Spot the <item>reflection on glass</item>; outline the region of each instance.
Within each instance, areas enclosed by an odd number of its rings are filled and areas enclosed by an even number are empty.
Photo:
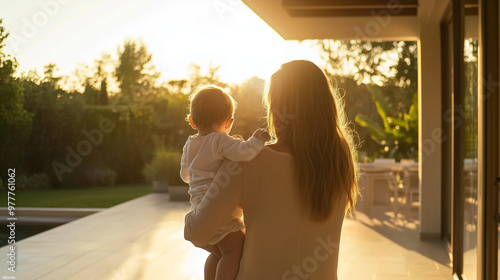
[[[477,232],[478,198],[477,193],[478,189],[477,178],[477,169],[478,147],[477,137],[478,133],[478,72],[478,55],[477,51],[478,47],[478,40],[471,38],[466,38],[464,45],[465,98],[464,105],[462,109],[463,123],[465,131],[464,135],[465,153],[463,176],[464,210],[464,253],[463,257],[464,263],[464,274],[468,280],[476,279],[477,269]]]

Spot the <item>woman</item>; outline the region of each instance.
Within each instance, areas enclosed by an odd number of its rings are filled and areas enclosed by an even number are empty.
[[[340,235],[346,209],[353,209],[358,195],[357,174],[351,135],[347,128],[341,106],[337,106],[334,93],[324,73],[310,61],[293,61],[283,65],[272,77],[265,98],[267,105],[269,130],[274,140],[272,144],[266,146],[259,155],[249,162],[239,163],[227,161],[222,164],[200,207],[186,214],[185,238],[197,246],[210,250],[206,243],[211,236],[233,213],[239,205],[243,208],[246,231],[246,237],[237,280],[296,279],[337,279],[337,269]]]

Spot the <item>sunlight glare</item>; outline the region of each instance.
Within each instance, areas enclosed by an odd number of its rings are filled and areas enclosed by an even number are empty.
[[[162,74],[161,81],[186,78],[189,73],[190,64],[195,63],[206,69],[209,65],[220,66],[219,74],[223,82],[238,83],[253,76],[257,76],[266,79],[284,63],[294,59],[309,59],[316,63],[320,62],[318,51],[311,48],[309,43],[300,43],[296,41],[286,41],[282,38],[250,9],[240,1],[219,2],[198,0],[171,0],[167,1],[149,0],[141,1],[121,0],[90,0],[83,2],[69,2],[59,7],[59,12],[54,14],[44,26],[37,27],[37,32],[24,44],[13,46],[13,39],[7,41],[7,47],[18,59],[20,72],[37,68],[40,75],[43,71],[43,66],[52,63],[56,64],[61,75],[70,75],[79,62],[90,65],[105,51],[116,58],[116,51],[125,39],[142,39],[153,56],[152,62]],[[41,11],[37,1],[27,1],[8,8],[17,12],[16,16],[4,15],[6,27],[11,34],[22,35],[25,22]],[[222,10],[216,3],[225,5]]]

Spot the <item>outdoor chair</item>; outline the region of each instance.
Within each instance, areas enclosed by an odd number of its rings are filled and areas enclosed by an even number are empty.
[[[390,200],[394,217],[395,221],[398,218],[401,206],[403,204],[404,200],[404,188],[403,183],[400,179],[399,173],[392,171],[387,173],[386,172],[385,178],[389,186],[390,194]]]
[[[419,186],[418,167],[410,167],[405,169],[403,173],[404,175],[403,180],[403,184],[405,192],[405,204],[406,212],[408,219],[410,216],[410,211],[411,209],[420,207],[419,192]]]
[[[404,163],[399,170],[394,170],[386,175],[386,179],[390,187],[392,209],[394,213],[394,219],[398,219],[400,214],[405,215],[406,219],[410,219],[410,212],[412,208],[419,207],[419,188],[418,165],[412,165]]]

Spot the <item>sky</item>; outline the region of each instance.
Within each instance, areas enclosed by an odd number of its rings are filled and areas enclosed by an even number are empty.
[[[0,18],[4,19],[3,25],[11,35],[7,40],[5,50],[16,57],[19,63],[19,72],[35,69],[41,74],[44,65],[55,63],[59,70],[56,74],[69,75],[79,63],[90,64],[105,52],[115,55],[118,47],[127,39],[142,39],[153,56],[153,63],[162,74],[162,81],[187,77],[190,63],[196,63],[206,70],[210,63],[214,66],[221,65],[219,73],[224,82],[237,83],[256,75],[267,80],[283,63],[295,59],[308,59],[318,64],[321,62],[318,52],[311,48],[311,42],[285,41],[250,9],[240,1],[234,0],[80,0],[24,0],[20,1],[0,0]]]

